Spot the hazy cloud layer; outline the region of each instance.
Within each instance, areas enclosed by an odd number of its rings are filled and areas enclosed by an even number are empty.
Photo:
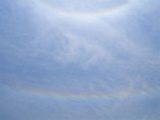
[[[1,57],[0,62],[0,92],[2,95],[0,102],[0,119],[7,120],[45,120],[99,120],[153,120],[159,120],[160,102],[159,104],[160,94],[160,80],[160,41],[160,23],[159,6],[160,2],[156,0],[151,1],[147,0],[137,1],[139,0],[113,0],[101,0],[97,5],[95,0],[92,4],[88,4],[92,1],[88,0],[85,3],[80,1],[64,0],[57,1],[33,0],[28,1],[22,0],[18,0],[11,2],[8,0],[2,0],[0,3],[2,7],[0,9],[0,53]],[[77,8],[76,4],[81,4]]]

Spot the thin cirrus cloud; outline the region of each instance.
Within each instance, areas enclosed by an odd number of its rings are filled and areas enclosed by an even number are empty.
[[[158,113],[160,109],[159,99],[159,75],[160,69],[159,40],[159,14],[154,13],[159,9],[159,2],[155,0],[152,1],[146,0],[139,1],[135,0],[122,0],[106,1],[102,0],[98,2],[94,0],[90,5],[91,0],[83,1],[62,0],[60,1],[49,1],[38,0],[32,1],[16,0],[13,4],[8,0],[0,2],[2,5],[0,15],[0,53],[1,57],[0,62],[0,92],[3,96],[0,102],[0,118],[6,120],[26,120],[30,119],[49,120],[55,119],[60,120],[72,120],[76,119],[81,120],[104,120],[108,119],[113,120],[148,120],[152,119],[156,120],[160,119]],[[80,5],[75,7],[76,3]]]

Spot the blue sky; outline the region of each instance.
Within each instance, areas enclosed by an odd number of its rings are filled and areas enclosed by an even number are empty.
[[[159,11],[160,3],[158,0],[102,0],[80,0],[29,0],[31,1],[19,0],[12,1],[6,0],[1,0],[0,15],[0,92],[1,96],[0,103],[0,119],[5,120],[96,120],[160,120],[159,112],[160,110],[160,57],[160,15]]]

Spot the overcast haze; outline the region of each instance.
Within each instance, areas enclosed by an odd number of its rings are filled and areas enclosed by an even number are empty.
[[[16,0],[0,0],[0,91],[0,119],[3,120],[160,120],[160,30],[160,2],[157,0],[70,0]]]

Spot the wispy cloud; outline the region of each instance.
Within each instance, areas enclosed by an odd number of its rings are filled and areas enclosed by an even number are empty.
[[[1,15],[0,24],[0,55],[2,56],[0,60],[0,91],[4,96],[0,104],[3,108],[0,109],[1,112],[6,114],[6,120],[8,115],[16,118],[16,120],[24,118],[26,112],[31,117],[27,119],[43,119],[49,116],[54,119],[60,120],[69,119],[88,120],[92,119],[99,120],[107,119],[116,120],[126,120],[130,119],[147,120],[151,119],[158,120],[160,106],[158,102],[160,86],[159,77],[160,68],[159,39],[159,34],[160,30],[159,21],[159,15],[155,14],[158,9],[159,2],[155,0],[151,1],[145,0],[140,1],[136,0],[130,0],[122,7],[116,7],[116,10],[104,11],[100,14],[88,13],[84,15],[76,12],[70,12],[63,10],[57,11],[51,4],[47,4],[42,0],[33,0],[29,1],[21,0],[16,0],[15,4],[8,1],[3,2]],[[152,108],[153,100],[156,105],[156,110]],[[15,112],[10,110],[14,109],[22,114],[22,116]],[[10,7],[3,7],[3,5],[7,5]],[[28,109],[27,105],[32,107]],[[66,2],[62,0],[60,2]],[[32,115],[30,111],[33,111]],[[57,1],[52,1],[56,3]]]

